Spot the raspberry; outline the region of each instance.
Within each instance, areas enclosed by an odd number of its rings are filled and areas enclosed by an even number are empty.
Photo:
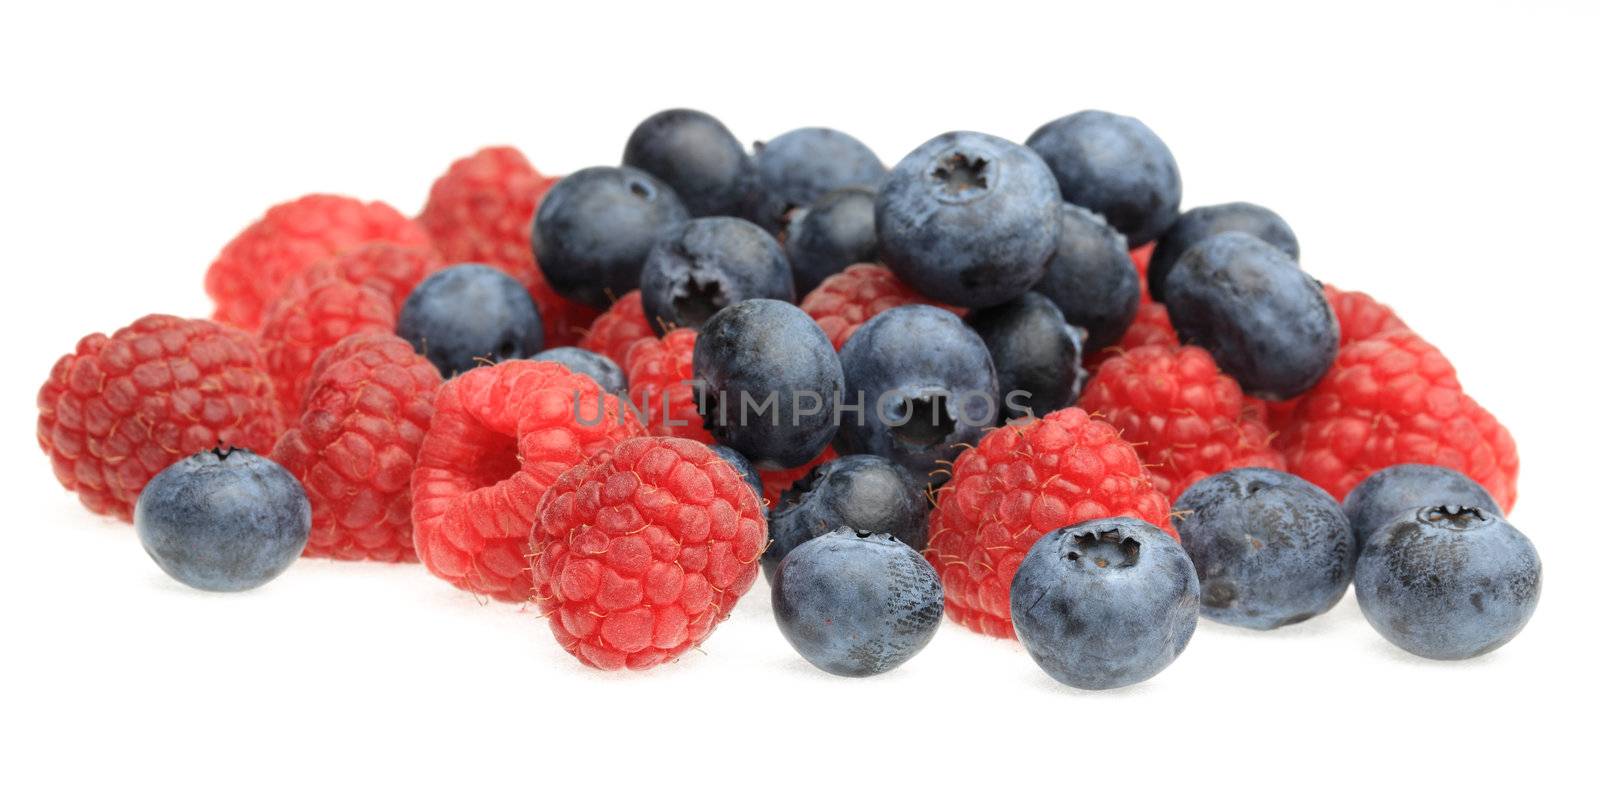
[[[333,280],[340,280],[372,288],[390,300],[396,313],[400,311],[411,292],[421,281],[444,266],[442,258],[430,249],[375,242],[356,247],[313,264],[306,272],[286,284],[279,298],[300,297],[314,287]]]
[[[139,494],[152,477],[174,462],[202,450],[220,446],[241,447],[262,454],[269,452],[282,426],[276,397],[256,341],[247,333],[219,323],[151,314],[108,336],[97,333],[81,339],[74,352],[59,359],[38,394],[37,438],[59,481],[91,511],[129,521]]]
[[[1087,385],[1078,406],[1104,418],[1138,449],[1159,492],[1173,500],[1198,479],[1236,467],[1263,467],[1283,470],[1283,457],[1269,446],[1271,436],[1258,411],[1247,407],[1245,397],[1237,382],[1220,371],[1210,355],[1202,348],[1152,345],[1136,348],[1106,361]]]
[[[312,505],[313,525],[305,555],[349,560],[416,561],[411,534],[410,479],[420,445],[433,413],[433,398],[442,381],[437,370],[400,336],[376,332],[350,335],[322,354],[314,366],[304,414],[279,440],[271,456],[300,480]]]
[[[1148,267],[1156,242],[1151,242],[1133,249],[1129,253],[1139,278],[1142,302],[1148,302],[1152,300],[1148,286]]]
[[[310,195],[275,206],[229,242],[211,265],[205,279],[206,290],[217,304],[215,319],[249,329],[258,327],[269,303],[277,299],[284,285],[322,259],[367,242],[382,241],[408,247],[427,248],[430,243],[425,230],[382,202],[365,203],[352,198],[330,195]]]
[[[1376,336],[1390,330],[1409,330],[1405,323],[1390,308],[1364,293],[1352,291],[1342,291],[1330,285],[1324,285],[1324,293],[1330,304],[1340,325],[1340,346]]]
[[[470,370],[442,386],[435,398],[435,413],[420,448],[411,487],[413,535],[418,557],[432,573],[464,590],[511,602],[527,601],[533,592],[526,557],[529,536],[542,494],[565,470],[627,438],[642,435],[644,429],[617,399],[604,393],[595,381],[553,362],[511,361]],[[575,414],[593,421],[604,406],[598,423],[584,424]]]
[[[284,413],[292,418],[300,412],[310,380],[313,365],[322,352],[351,334],[367,332],[394,332],[396,319],[395,311],[388,298],[374,289],[335,279],[307,290],[303,296],[280,299],[267,312],[259,333],[267,368],[272,376]]]
[[[816,458],[797,468],[772,470],[758,469],[757,472],[762,482],[764,500],[769,506],[780,501],[782,494],[817,467],[840,456],[830,444]]]
[[[933,305],[964,316],[964,309],[936,302],[916,292],[902,282],[888,268],[875,264],[856,264],[826,279],[805,297],[800,307],[815,319],[837,351],[862,324],[877,314],[895,307],[911,304]]]
[[[610,308],[595,319],[586,333],[578,343],[579,347],[606,356],[625,368],[628,350],[636,343],[657,338],[644,313],[641,291],[633,290],[620,297]]]
[[[1133,447],[1119,437],[1112,426],[1075,407],[1055,411],[1040,419],[1012,423],[994,430],[955,460],[950,479],[940,491],[929,524],[930,541],[925,554],[940,573],[946,589],[947,613],[959,624],[1000,638],[1013,636],[1009,612],[1009,587],[1019,565],[1038,537],[1054,529],[1091,519],[1126,516],[1142,519],[1171,533],[1168,501],[1155,487]]]
[[[429,233],[441,254],[451,263],[470,262],[488,263],[508,273],[529,289],[544,323],[546,347],[574,345],[596,314],[594,310],[556,295],[537,265],[531,247],[531,223],[538,203],[558,178],[542,176],[517,149],[510,147],[489,147],[453,163],[442,177],[435,181],[418,221]]]
[[[680,437],[708,444],[714,442],[697,408],[699,392],[694,384],[693,357],[697,334],[693,329],[677,328],[658,339],[654,338],[638,342],[629,349],[624,366],[629,385],[628,392],[633,404],[644,417],[647,429],[652,435]]]
[[[704,445],[678,438],[648,437],[625,441],[562,475],[547,491],[532,536],[535,597],[560,645],[585,664],[602,669],[644,669],[673,660],[703,642],[754,582],[768,534],[758,501],[739,473]]]
[[[1395,464],[1416,463],[1440,465],[1460,471],[1484,486],[1508,514],[1515,500],[1518,459],[1514,442],[1503,426],[1464,393],[1448,360],[1435,348],[1410,331],[1394,330],[1344,346],[1326,377],[1304,397],[1283,443],[1289,470],[1324,488],[1338,500],[1372,473]]]
[[[1135,319],[1117,345],[1097,352],[1085,362],[1085,367],[1091,369],[1097,368],[1112,356],[1143,346],[1154,345],[1177,347],[1180,342],[1166,309],[1163,304],[1146,300],[1140,303]]]

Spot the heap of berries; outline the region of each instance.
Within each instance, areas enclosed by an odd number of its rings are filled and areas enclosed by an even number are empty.
[[[1509,432],[1467,394],[1446,357],[1373,297],[1319,283],[1299,267],[1300,245],[1287,221],[1247,202],[1181,209],[1182,179],[1169,148],[1138,119],[1091,110],[1047,122],[1022,143],[969,131],[942,133],[888,167],[864,143],[831,128],[801,128],[747,149],[721,121],[700,111],[673,108],[647,118],[627,138],[621,163],[546,177],[512,147],[487,148],[448,166],[414,220],[383,203],[316,194],[274,206],[227,243],[204,277],[213,319],[149,315],[110,335],[92,334],[58,362],[39,392],[38,440],[60,482],[92,511],[132,521],[148,553],[170,575],[197,588],[231,592],[265,584],[300,557],[412,563],[474,597],[534,605],[563,649],[593,668],[643,670],[700,647],[765,571],[779,628],[800,655],[830,674],[875,676],[909,661],[944,621],[1021,642],[1046,674],[1070,686],[1097,690],[1139,683],[1169,666],[1186,647],[1200,617],[1261,630],[1324,614],[1353,586],[1368,621],[1390,641],[1425,658],[1460,659],[1497,649],[1526,625],[1538,600],[1542,569],[1531,543],[1504,520],[1516,500],[1517,450]]]

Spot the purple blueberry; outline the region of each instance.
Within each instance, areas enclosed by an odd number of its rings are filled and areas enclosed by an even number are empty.
[[[1413,654],[1436,660],[1459,660],[1483,655],[1508,643],[1531,619],[1541,593],[1542,567],[1538,553],[1526,536],[1490,511],[1468,506],[1427,506],[1393,520],[1369,538],[1356,567],[1355,584],[1358,602],[1369,623],[1390,642]]]
[[[1173,522],[1200,578],[1202,614],[1209,619],[1236,626],[1264,630],[1295,624],[1328,611],[1343,597],[1352,577],[1357,552],[1350,526],[1337,502],[1323,490],[1293,475],[1266,468],[1242,468],[1223,472],[1193,483],[1173,504]]]
[[[1164,301],[1166,277],[1183,253],[1196,244],[1212,236],[1225,232],[1241,232],[1252,235],[1281,250],[1293,260],[1299,261],[1299,245],[1294,232],[1278,214],[1262,206],[1244,202],[1235,202],[1191,209],[1180,215],[1174,224],[1161,234],[1152,253],[1147,270],[1148,287],[1153,298],[1158,301]]]
[[[1169,666],[1186,647],[1198,623],[1198,583],[1193,565],[1177,542],[1157,528],[1137,519],[1121,517],[1084,522],[1045,533],[1029,551],[1016,572],[1010,591],[1010,612],[1017,637],[1038,665],[1054,679],[1074,688],[1100,690],[1128,686],[1148,679]]]
[[[880,255],[891,270],[912,288],[933,299],[954,305],[980,307],[995,305],[1018,297],[1037,282],[1055,248],[1059,226],[1059,193],[1049,169],[1034,151],[1000,138],[973,132],[952,132],[938,136],[915,149],[894,168],[878,193],[875,213]]]
[[[181,583],[204,591],[233,592],[255,588],[276,578],[299,557],[307,542],[311,526],[311,506],[300,483],[286,469],[269,459],[243,449],[221,449],[197,453],[166,468],[147,484],[135,505],[134,526],[146,551],[162,570]]]
[[[1247,233],[1227,232],[1206,239],[1185,252],[1166,280],[1166,305],[1176,332],[1185,341],[1208,349],[1222,370],[1237,380],[1246,393],[1271,400],[1283,400],[1302,394],[1315,385],[1332,365],[1339,347],[1339,325],[1319,283],[1300,269],[1283,251]]]
[[[602,310],[613,300],[638,287],[640,271],[652,246],[664,231],[689,219],[689,213],[672,189],[650,174],[632,168],[592,167],[575,172],[558,181],[540,201],[532,226],[532,248],[541,269],[553,289],[564,297]]]
[[[731,304],[750,299],[774,299],[792,303],[795,298],[792,271],[783,249],[771,235],[748,221],[730,217],[695,218],[666,232],[649,253],[640,276],[641,299],[647,319],[658,334],[672,327],[700,328],[711,316]]]
[[[845,528],[805,542],[785,557],[772,578],[772,602],[775,618],[784,636],[803,658],[822,670],[839,676],[862,677],[883,673],[902,665],[930,642],[942,619],[944,600],[942,584],[935,570],[918,551],[886,535],[860,535]]]
[[[967,322],[983,340],[993,360],[1000,389],[1005,397],[1001,404],[1000,421],[1034,416],[1039,417],[1075,403],[1087,376],[1081,365],[1085,350],[1080,330],[1068,323],[1058,308],[1047,298],[1035,292],[1028,292],[1016,300],[993,307],[975,310],[967,318]]]
[[[1060,310],[1067,322],[1085,331],[1083,350],[1088,354],[1116,345],[1136,317],[1141,293],[1138,273],[1128,252],[1126,239],[1097,214],[1063,202],[1061,206],[1062,222],[1055,253],[1034,290],[1048,297]]]
[[[1063,200],[1098,213],[1127,238],[1135,248],[1153,240],[1177,220],[1183,187],[1176,162],[1166,144],[1138,119],[1090,109],[1058,119],[1039,128],[1028,139],[1026,145],[1041,155],[1057,179]]]
[[[654,114],[640,123],[631,134],[624,149],[623,164],[657,177],[673,189],[691,216],[698,217],[749,214],[759,198],[759,182],[753,162],[741,143],[720,120],[704,112],[688,109],[671,109]]]

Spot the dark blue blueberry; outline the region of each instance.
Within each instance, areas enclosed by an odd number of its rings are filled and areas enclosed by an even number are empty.
[[[802,657],[824,671],[840,676],[861,677],[887,672],[903,664],[929,643],[942,620],[944,595],[938,574],[918,551],[886,535],[861,535],[842,529],[806,542],[786,557],[772,578],[772,605],[781,632]]]
[[[810,207],[798,209],[791,216],[784,232],[784,245],[791,263],[797,295],[804,296],[828,277],[854,264],[875,261],[878,253],[874,213],[876,194],[872,191],[859,188],[847,188],[827,194]]]
[[[1342,506],[1354,533],[1358,550],[1380,529],[1399,516],[1430,506],[1457,505],[1475,507],[1490,515],[1504,516],[1492,496],[1477,482],[1455,470],[1439,466],[1419,464],[1402,464],[1388,467],[1369,476],[1346,496]]]
[[[1190,486],[1173,504],[1173,522],[1200,578],[1202,612],[1207,618],[1235,626],[1264,630],[1302,622],[1329,610],[1342,598],[1351,580],[1357,552],[1350,526],[1337,502],[1323,490],[1293,475],[1265,468],[1241,468],[1213,475]]]
[[[1175,541],[1156,527],[1136,519],[1121,517],[1088,521],[1047,533],[1032,547],[1017,570],[1010,589],[1010,612],[1017,637],[1038,665],[1055,680],[1079,689],[1103,690],[1131,685],[1149,679],[1170,665],[1186,647],[1198,623],[1198,583],[1193,565]]]
[[[689,213],[672,189],[649,174],[630,168],[595,167],[582,169],[558,181],[541,200],[533,221],[532,248],[542,272],[558,294],[595,308],[606,309],[613,300],[638,287],[640,271],[652,246],[664,231],[689,219]]]
[[[622,164],[644,171],[669,185],[694,217],[747,214],[756,203],[760,185],[754,164],[741,143],[722,122],[707,113],[688,109],[672,109],[656,113],[643,121],[632,132],[625,146]]]
[[[844,385],[839,359],[826,336],[809,316],[789,302],[755,298],[728,306],[707,320],[696,341],[692,360],[701,411],[706,427],[718,442],[733,448],[761,468],[775,469],[799,467],[815,457],[832,441],[838,427],[834,411]]]
[[[727,446],[719,445],[711,445],[711,451],[730,463],[752,489],[758,501],[764,501],[764,489],[761,478],[753,465],[741,454]],[[767,509],[763,503],[763,513]]]
[[[763,143],[756,143],[754,159],[770,221],[777,221],[794,209],[810,206],[832,191],[848,187],[859,187],[875,190],[887,174],[887,169],[872,150],[854,137],[833,129],[818,127],[808,127],[791,131]]]
[[[1034,289],[1054,302],[1068,322],[1085,330],[1084,351],[1090,354],[1117,344],[1136,317],[1141,294],[1138,273],[1128,252],[1126,239],[1097,214],[1063,202],[1061,228],[1055,253]]]
[[[1225,232],[1243,232],[1254,236],[1284,251],[1291,259],[1299,260],[1299,247],[1297,238],[1287,223],[1277,214],[1262,206],[1244,202],[1237,202],[1194,208],[1183,213],[1174,224],[1161,234],[1152,253],[1147,270],[1147,280],[1152,297],[1158,301],[1164,300],[1164,283],[1173,266],[1186,250],[1207,238]]]
[[[818,466],[787,490],[769,513],[769,543],[761,562],[769,583],[783,558],[806,541],[842,528],[864,534],[879,534],[892,537],[919,551],[926,546],[927,499],[924,487],[909,472],[889,459],[869,454],[847,455]]]
[[[891,270],[912,288],[937,301],[968,307],[992,306],[1021,295],[1039,280],[1054,250],[1060,225],[1058,190],[1047,166],[1033,151],[1001,138],[970,132],[950,132],[920,145],[896,166],[878,192],[875,212],[880,254]]]
[[[1436,660],[1463,660],[1490,652],[1509,642],[1531,619],[1541,593],[1542,565],[1538,554],[1529,539],[1501,518],[1481,509],[1453,505],[1422,508],[1391,522],[1370,537],[1357,565],[1355,583],[1358,602],[1368,622],[1389,641],[1413,654]]]
[[[1206,239],[1184,253],[1166,280],[1166,305],[1176,331],[1183,340],[1208,349],[1222,370],[1236,379],[1248,394],[1272,400],[1284,400],[1306,392],[1322,378],[1335,358],[1339,344],[1339,326],[1320,285],[1282,251],[1251,235],[1231,231]]]
[[[188,586],[206,591],[227,592],[248,590],[269,582],[289,567],[305,547],[311,527],[311,508],[301,484],[279,464],[244,449],[218,450],[197,453],[166,468],[147,484],[137,501],[133,523],[145,549],[166,574]]]
[[[768,232],[745,220],[728,217],[711,217],[691,220],[665,233],[649,254],[640,277],[641,300],[648,322],[661,334],[671,325],[699,329],[711,316],[731,304],[750,299],[770,299],[793,302],[795,298],[792,270],[782,247]]]
[[[967,322],[983,340],[993,360],[1002,397],[1001,421],[1045,414],[1072,405],[1077,399],[1086,378],[1082,365],[1084,349],[1080,331],[1066,320],[1059,309],[1047,298],[1035,292],[1029,292],[1016,300],[993,307],[975,310],[967,316]]]
[[[610,358],[588,350],[569,346],[563,346],[542,351],[532,356],[532,360],[556,362],[575,372],[589,377],[597,382],[605,391],[615,395],[625,395],[627,391],[627,382],[622,369]]]
[[[542,320],[526,288],[502,271],[486,264],[457,264],[429,276],[410,293],[399,313],[396,331],[447,378],[485,363],[528,358],[543,348]]]
[[[1136,248],[1155,239],[1177,219],[1182,191],[1181,178],[1174,158],[1164,142],[1138,119],[1090,109],[1058,119],[1039,128],[1028,139],[1026,144],[1042,156],[1059,183],[1060,195],[1068,202],[1100,214]]]
[[[852,335],[839,353],[845,380],[844,406],[840,410],[839,442],[842,453],[870,453],[890,458],[906,468],[921,483],[942,484],[952,462],[964,447],[976,444],[997,419],[1002,403],[994,364],[982,339],[954,313],[928,305],[905,305],[877,314]]]

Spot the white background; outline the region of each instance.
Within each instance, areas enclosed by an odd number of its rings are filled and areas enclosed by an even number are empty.
[[[778,3],[575,10],[433,4],[424,12],[277,2],[247,9],[11,4],[0,15],[0,258],[5,268],[4,478],[2,800],[17,804],[145,795],[174,803],[386,801],[410,803],[883,803],[1310,802],[1544,800],[1593,769],[1596,551],[1592,355],[1594,349],[1597,23],[1591,3],[1304,9],[1304,5],[920,3],[902,10],[801,0]],[[1244,199],[1270,205],[1294,225],[1313,275],[1384,299],[1453,359],[1468,390],[1514,430],[1524,463],[1515,521],[1539,546],[1547,571],[1542,606],[1522,638],[1487,658],[1455,664],[1423,662],[1390,647],[1364,624],[1352,597],[1318,620],[1263,635],[1203,623],[1185,656],[1154,681],[1123,691],[1088,695],[1052,684],[1017,647],[946,624],[930,647],[901,670],[874,680],[832,679],[802,663],[776,632],[762,582],[699,653],[649,675],[594,674],[567,657],[534,613],[476,601],[410,567],[304,561],[270,586],[245,596],[202,596],[164,579],[126,525],[92,517],[56,485],[34,441],[34,393],[56,357],[89,331],[114,329],[147,312],[207,315],[201,276],[219,246],[272,203],[313,191],[349,193],[417,211],[435,175],[480,145],[512,143],[548,173],[616,161],[632,125],[658,108],[684,105],[711,110],[748,141],[804,125],[834,125],[867,140],[890,163],[930,136],[957,127],[1023,139],[1041,122],[1089,106],[1138,115],[1166,139],[1183,169],[1186,206]]]

